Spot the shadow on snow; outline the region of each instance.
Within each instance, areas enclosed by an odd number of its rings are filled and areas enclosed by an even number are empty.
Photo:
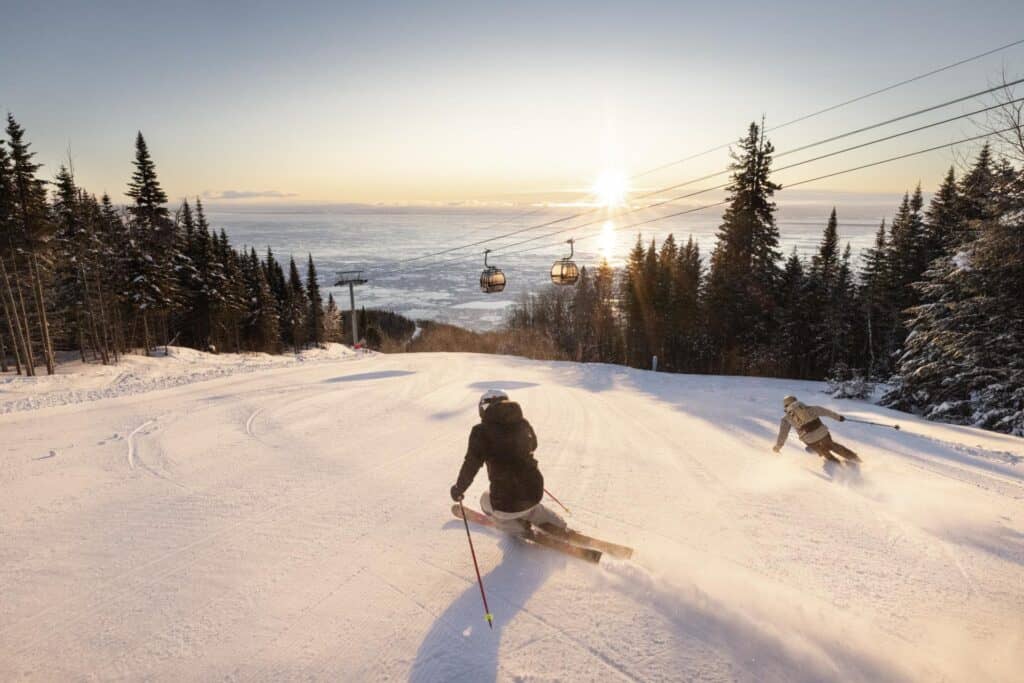
[[[553,572],[565,566],[566,558],[543,549],[532,547],[523,542],[491,529],[474,529],[474,538],[499,538],[503,554],[500,563],[482,576],[493,618],[493,631],[487,627],[479,588],[475,579],[466,548],[466,571],[469,582],[463,592],[432,624],[418,650],[409,678],[411,683],[432,683],[436,681],[461,681],[488,682],[498,680],[499,651],[504,633],[530,598]],[[443,528],[464,534],[463,524],[457,520],[446,524]]]
[[[406,376],[416,374],[412,371],[391,370],[389,371],[381,371],[340,376],[323,380],[323,383],[335,383],[350,382],[367,381]]]

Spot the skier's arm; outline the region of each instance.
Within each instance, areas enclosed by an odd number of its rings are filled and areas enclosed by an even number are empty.
[[[845,419],[841,415],[822,406],[812,406],[808,408],[812,414],[817,418],[824,417],[828,417],[837,421],[842,421]]]
[[[773,448],[774,451],[778,452],[785,443],[787,439],[791,427],[790,423],[786,417],[783,417],[780,422],[779,431],[775,445]]]
[[[482,433],[475,426],[470,435],[467,452],[452,493],[462,495],[472,483],[475,476],[485,462],[485,452]]]

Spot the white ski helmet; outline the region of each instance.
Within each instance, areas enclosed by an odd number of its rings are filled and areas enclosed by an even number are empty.
[[[784,408],[787,408],[798,400],[795,396],[789,395],[783,398]]]
[[[490,405],[497,402],[509,400],[509,397],[507,393],[499,389],[489,389],[482,394],[479,400],[478,407],[478,411],[481,418],[483,418],[484,413],[489,406]]]

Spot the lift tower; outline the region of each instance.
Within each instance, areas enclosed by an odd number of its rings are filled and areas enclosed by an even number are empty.
[[[358,341],[358,329],[355,306],[354,293],[354,286],[366,284],[367,280],[362,275],[362,271],[356,271],[342,271],[337,274],[337,280],[334,286],[348,286],[350,295],[350,308],[352,339],[352,344],[354,349]]]

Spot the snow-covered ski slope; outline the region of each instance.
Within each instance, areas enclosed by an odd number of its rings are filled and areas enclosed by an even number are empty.
[[[250,361],[171,354],[109,371],[89,367],[63,379],[0,382],[0,507],[0,680],[332,680],[488,681],[492,680],[1019,681],[1024,665],[1024,443],[1021,439],[919,420],[864,403],[830,400],[816,383],[657,374],[614,367],[459,354],[348,355],[250,368]],[[487,628],[461,522],[451,517],[448,492],[461,461],[481,391],[501,387],[521,402],[540,439],[538,455],[549,489],[571,507],[577,528],[637,548],[634,561],[604,560],[596,567],[477,528],[474,537],[496,627]],[[845,422],[832,432],[864,457],[861,473],[830,473],[792,440],[778,456],[770,451],[785,393],[865,419],[901,422],[901,432]],[[233,363],[245,372],[195,372],[196,367]],[[482,472],[466,497],[475,508],[486,483]],[[193,368],[190,380],[175,381],[172,361]],[[123,393],[114,385],[126,368],[138,376]]]

